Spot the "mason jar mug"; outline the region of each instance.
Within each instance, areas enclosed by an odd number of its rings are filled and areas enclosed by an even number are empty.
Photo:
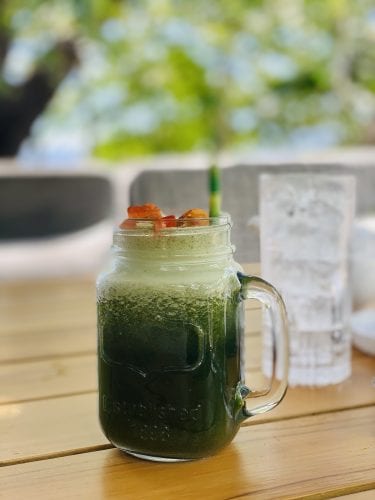
[[[259,278],[243,274],[241,267],[233,260],[233,248],[230,242],[230,220],[225,216],[205,220],[190,220],[174,228],[157,228],[149,221],[139,222],[132,228],[114,231],[111,262],[100,275],[97,282],[98,331],[99,405],[100,422],[105,435],[116,447],[139,457],[154,460],[173,461],[202,458],[213,454],[232,441],[242,422],[250,416],[270,410],[281,401],[287,388],[288,354],[287,327],[284,304],[278,292],[268,283]],[[242,348],[244,331],[244,301],[255,298],[264,304],[273,327],[275,348],[280,382],[273,381],[267,401],[252,408],[248,406],[250,399],[258,394],[245,385]]]

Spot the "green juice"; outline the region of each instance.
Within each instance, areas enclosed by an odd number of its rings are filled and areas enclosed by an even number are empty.
[[[143,252],[145,243],[135,240],[127,243],[134,247],[131,256],[142,256],[138,259],[126,259],[99,280],[98,289],[99,412],[102,429],[109,440],[117,447],[129,452],[155,459],[189,459],[205,457],[214,453],[232,440],[243,420],[244,403],[240,393],[241,378],[240,348],[243,320],[243,306],[240,297],[240,285],[232,259],[213,260],[209,263],[191,262],[180,257],[182,250],[188,248],[189,252],[198,255],[203,243],[211,245],[211,236],[203,238],[205,229],[199,228],[195,240],[192,235],[167,242],[157,238],[147,240],[146,255]],[[178,257],[172,263],[157,259],[164,254],[163,245],[168,245],[167,250]],[[151,255],[156,262],[145,258]]]

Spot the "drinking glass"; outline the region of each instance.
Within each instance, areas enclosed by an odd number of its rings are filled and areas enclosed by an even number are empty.
[[[331,175],[308,173],[265,174],[260,177],[260,228],[262,276],[273,283],[281,293],[287,308],[290,334],[290,361],[289,384],[317,386],[341,382],[351,374],[351,351],[350,322],[351,306],[348,275],[348,262],[349,246],[355,207],[355,178],[347,175]],[[266,317],[265,326],[265,354],[263,363],[265,373],[270,373],[269,356],[267,350],[270,335]]]
[[[227,216],[217,218],[179,220],[179,227],[161,228],[151,221],[134,220],[134,228],[115,231],[110,265],[98,277],[99,416],[104,433],[115,446],[138,457],[152,460],[175,461],[206,457],[218,451],[232,440],[244,420],[253,415],[270,410],[282,400],[287,387],[288,355],[287,329],[284,305],[277,291],[268,283],[257,277],[244,275],[239,265],[235,263],[230,238],[230,223]],[[282,383],[274,381],[269,392],[257,392],[245,386],[243,361],[244,305],[245,299],[256,299],[265,304],[274,325],[277,364],[282,372]],[[249,407],[250,398],[266,395],[266,401]]]

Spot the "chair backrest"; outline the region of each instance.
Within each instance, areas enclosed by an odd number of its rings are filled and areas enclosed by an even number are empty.
[[[259,235],[256,228],[249,226],[249,220],[258,213],[258,176],[263,173],[312,172],[346,174],[354,174],[357,178],[357,213],[375,212],[375,167],[354,167],[337,165],[311,164],[289,164],[263,165],[238,165],[223,169],[222,173],[223,195],[223,210],[231,215],[233,221],[232,240],[236,247],[236,260],[244,262],[259,261]],[[208,206],[207,170],[179,170],[151,170],[142,172],[135,178],[130,187],[130,204],[140,204],[151,202],[158,204],[165,212],[178,214],[189,208],[198,207],[204,208]]]
[[[8,174],[0,176],[0,240],[12,240],[27,239],[61,235],[86,228],[111,216],[113,200],[111,182],[104,176],[93,174],[69,174],[26,175],[20,174],[14,175]]]

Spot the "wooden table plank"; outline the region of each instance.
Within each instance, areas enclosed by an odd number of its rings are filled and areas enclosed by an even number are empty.
[[[92,392],[97,390],[97,368],[96,355],[91,355],[60,358],[44,361],[36,361],[21,363],[4,364],[0,366],[0,404],[33,400],[65,395],[71,395],[86,392]]]
[[[265,424],[242,428],[232,444],[220,453],[206,460],[173,464],[150,463],[132,458],[116,450],[99,451],[49,460],[17,465],[0,469],[1,492],[5,498],[20,499],[50,499],[52,490],[54,499],[78,498],[102,499],[106,498],[137,499],[161,498],[165,500],[178,498],[193,499],[199,498],[222,499],[246,498],[261,499],[306,498],[310,495],[324,498],[375,488],[375,439],[374,430],[375,408],[367,408]]]
[[[45,331],[49,332],[74,329],[84,328],[86,329],[90,327],[95,329],[96,325],[96,318],[95,303],[80,305],[66,307],[49,309],[41,307],[35,308],[26,312],[15,309],[11,315],[8,310],[6,314],[2,313],[0,327],[0,340],[3,336],[14,335],[20,335],[27,333],[31,335],[35,332]]]
[[[23,288],[17,289],[19,293],[14,292],[14,287],[10,285],[1,285],[0,290],[0,335],[27,331],[41,329],[51,330],[64,327],[68,328],[91,325],[95,325],[96,317],[96,300],[94,283],[87,283],[80,280],[76,282],[72,280],[71,294],[69,294],[65,283],[63,287],[54,282],[47,287],[45,281],[34,282],[34,289],[29,290],[30,285],[26,288],[27,294]]]
[[[65,356],[74,355],[92,354],[96,352],[97,338],[96,331],[96,327],[92,326],[87,328],[83,326],[76,328],[66,328],[56,329],[52,331],[48,329],[41,330],[35,329],[26,330],[21,333],[15,332],[0,336],[0,362],[4,363],[15,362],[27,362]]]
[[[65,330],[65,331],[91,328],[95,330],[96,326],[96,307],[94,298],[88,298],[84,301],[82,300],[77,303],[71,302],[60,302],[57,300],[51,305],[39,304],[36,306],[31,303],[27,308],[14,303],[14,307],[6,307],[5,310],[0,311],[0,340],[11,335],[16,337],[27,334],[31,335],[44,332],[48,334],[58,331]]]
[[[43,457],[62,455],[89,449],[96,449],[108,444],[108,442],[100,430],[97,414],[97,394],[85,394],[80,395],[6,405],[0,405],[0,465],[31,460]]]
[[[94,353],[96,348],[96,329],[95,286],[93,278],[79,278],[74,278],[19,282],[3,283],[0,288],[0,361],[5,362],[34,360],[52,357],[74,354]]]
[[[87,297],[95,297],[95,276],[76,276],[62,277],[46,279],[32,280],[2,281],[0,288],[0,307],[2,311],[16,304],[19,306],[27,307],[30,303],[34,306],[40,306],[45,308],[60,302],[75,302],[82,299],[87,301]]]
[[[375,496],[375,486],[370,490],[368,490],[360,492],[350,494],[343,496],[337,498],[341,498],[345,500],[374,500]]]

